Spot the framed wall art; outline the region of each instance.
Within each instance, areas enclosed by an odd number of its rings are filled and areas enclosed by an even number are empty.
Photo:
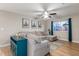
[[[30,20],[27,18],[22,18],[22,28],[29,28],[30,26]]]
[[[38,21],[38,28],[42,28],[42,24],[41,21]]]
[[[37,28],[38,23],[37,22],[36,20],[31,20],[31,28]]]

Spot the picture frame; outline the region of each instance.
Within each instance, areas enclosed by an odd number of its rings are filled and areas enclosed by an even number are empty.
[[[41,21],[38,21],[38,28],[42,28],[42,24]]]
[[[36,20],[31,20],[31,28],[37,28],[37,24],[38,25]]]
[[[29,28],[30,26],[30,20],[27,18],[22,18],[22,28]]]

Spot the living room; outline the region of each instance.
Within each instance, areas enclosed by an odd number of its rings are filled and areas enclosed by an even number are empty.
[[[78,50],[79,49],[75,49],[75,47],[78,48],[79,42],[79,38],[78,34],[79,30],[78,25],[79,19],[78,21],[79,17],[79,10],[78,12],[79,8],[78,9],[79,5],[79,4],[67,3],[0,3],[0,55],[3,56],[27,56],[29,52],[29,56],[45,56],[45,55],[49,56],[53,55],[51,56],[57,55],[55,56],[66,55],[79,55]],[[14,45],[15,45],[12,40],[15,39],[15,41],[19,41],[21,39],[19,39],[20,37],[24,40],[22,44],[20,43],[21,44],[19,49],[18,50],[16,54],[16,50],[18,49],[15,49]],[[53,30],[54,28],[54,24],[59,22],[60,24],[58,25],[61,25],[61,22],[65,22],[63,21],[68,21],[67,25],[66,23],[64,23],[68,26],[66,27],[62,26],[62,27],[55,30]],[[58,49],[61,49],[63,51],[62,49],[63,49],[63,44],[68,46],[66,49],[64,48],[67,52],[61,52],[62,53],[56,52],[61,50]],[[70,53],[71,54],[67,53],[70,51],[71,52],[71,51],[74,52],[72,53],[74,54]],[[30,41],[29,42],[29,45],[28,45],[26,40]],[[68,49],[68,48],[72,48],[72,47],[74,48],[69,50]],[[31,41],[33,40],[34,39],[39,39],[37,40]],[[27,45],[23,45],[23,43],[25,44]],[[74,43],[71,43],[72,41]],[[52,24],[53,22],[53,26]],[[31,38],[32,40],[30,40]],[[17,44],[19,44],[18,42]],[[23,47],[21,47],[22,45]],[[12,49],[12,53],[11,51]],[[22,53],[21,51],[22,49]],[[56,49],[57,51],[55,51]],[[35,44],[36,43],[38,44]],[[71,44],[71,47],[70,45]],[[24,51],[23,49],[24,48]],[[53,51],[50,51],[51,50]],[[75,50],[73,51],[72,50]]]

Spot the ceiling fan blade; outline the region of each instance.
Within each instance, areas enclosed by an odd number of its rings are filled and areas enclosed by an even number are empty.
[[[30,12],[34,12],[39,13],[43,11],[32,11]]]
[[[48,15],[56,15],[56,13],[51,13]]]

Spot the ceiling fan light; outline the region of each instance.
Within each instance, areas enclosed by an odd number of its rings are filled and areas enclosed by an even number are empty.
[[[48,15],[47,11],[46,10],[44,14],[47,15]]]
[[[43,16],[44,18],[48,18],[48,13],[49,12],[45,11]]]
[[[44,18],[48,18],[48,15],[44,15]]]

